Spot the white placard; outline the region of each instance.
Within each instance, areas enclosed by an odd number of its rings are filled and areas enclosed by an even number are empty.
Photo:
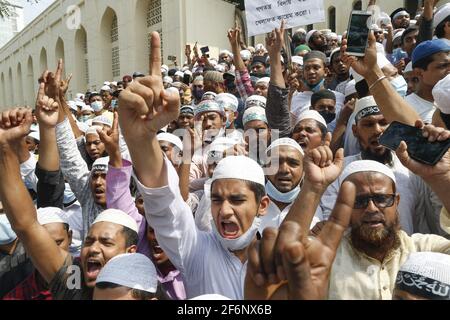
[[[245,0],[247,26],[248,30],[248,37],[270,32],[274,29],[280,27],[281,21],[284,19],[286,23],[286,29],[293,28],[298,26],[311,24],[325,21],[324,0]]]

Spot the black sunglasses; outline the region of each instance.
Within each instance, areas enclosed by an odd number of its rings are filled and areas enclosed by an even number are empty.
[[[377,207],[381,209],[391,207],[394,205],[395,198],[395,194],[386,195],[380,194],[376,195],[367,195],[357,196],[355,199],[354,205],[354,209],[366,209],[370,201],[374,201],[373,202]]]

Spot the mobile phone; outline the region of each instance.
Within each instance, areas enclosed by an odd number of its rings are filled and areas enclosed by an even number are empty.
[[[364,57],[365,53],[368,43],[368,38],[370,30],[368,23],[370,22],[367,20],[373,16],[370,12],[362,11],[352,11],[350,18],[348,29],[347,40],[347,53],[353,56]]]
[[[390,126],[386,130],[380,139],[380,144],[393,151],[397,150],[402,140],[407,144],[410,157],[422,163],[432,166],[436,165],[439,162],[450,147],[450,139],[445,141],[439,142],[439,141],[431,143],[427,138],[423,137],[423,130],[397,122],[392,122]]]
[[[190,85],[190,80],[191,78],[189,74],[185,74],[183,78],[183,83],[187,85]]]
[[[210,51],[208,46],[204,47],[203,47],[200,49],[203,55],[205,55],[209,53]]]

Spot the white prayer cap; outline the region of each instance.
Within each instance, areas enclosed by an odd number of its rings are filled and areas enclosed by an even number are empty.
[[[87,106],[86,105],[83,101],[79,100],[75,100],[75,103],[76,107],[82,108],[80,109],[83,110],[83,107]]]
[[[297,56],[292,56],[292,63],[299,64],[297,65],[303,66],[303,57]]]
[[[102,87],[101,90],[102,91],[106,91],[110,92],[111,90],[110,86],[108,85],[106,85]]]
[[[39,143],[40,141],[40,133],[37,131],[31,131],[28,135],[28,137],[30,137],[38,141]]]
[[[92,167],[91,172],[99,172],[97,171],[104,172],[108,172],[110,158],[108,157],[103,157],[98,159],[93,163]]]
[[[405,29],[398,29],[398,30],[393,37],[393,41],[392,39],[393,42],[402,37],[403,33],[404,33]]]
[[[441,23],[449,16],[450,16],[450,3],[446,3],[438,9],[434,16],[434,18],[433,27],[435,28]]]
[[[436,105],[441,112],[445,114],[450,114],[450,75],[447,75],[447,76],[438,82],[434,87],[432,91],[432,92],[435,102]]]
[[[202,101],[205,100],[214,100],[214,102],[217,97],[217,94],[214,92],[212,92],[208,91],[207,93],[206,91],[202,97]]]
[[[95,220],[92,224],[93,225],[100,222],[108,222],[117,224],[128,228],[138,233],[138,227],[136,221],[123,211],[115,209],[108,209],[99,214]]]
[[[157,274],[156,269],[152,261],[144,255],[139,253],[128,253],[118,255],[108,261],[104,267],[101,270],[96,280],[96,283],[106,282],[116,284],[125,287],[152,293],[156,293],[158,284]]]
[[[300,145],[294,140],[290,138],[280,138],[271,143],[271,145],[267,148],[266,153],[267,154],[273,150],[274,149],[281,146],[286,146],[291,147],[299,151],[302,156],[305,156],[304,151]]]
[[[208,152],[208,163],[210,163],[210,161],[214,161],[218,162],[223,159],[224,155],[223,153],[227,150],[231,148],[233,148],[236,143],[236,141],[230,138],[224,137],[218,137],[213,141],[209,147]]]
[[[226,69],[224,65],[220,64],[218,64],[214,67],[216,71],[223,73],[225,73]]]
[[[173,83],[173,79],[171,77],[167,76],[166,75],[163,79],[163,83],[167,83],[171,84]]]
[[[115,86],[115,87],[119,84],[115,81],[113,82],[111,82],[111,86]]]
[[[113,123],[112,123],[110,118],[102,115],[95,117],[92,121],[92,122],[95,127],[95,124],[102,124],[108,126],[112,128]]]
[[[396,179],[394,174],[392,170],[387,166],[376,161],[368,160],[363,160],[359,161],[355,161],[346,166],[340,178],[341,185],[348,177],[356,173],[365,172],[375,172],[380,173],[388,177],[396,184]]]
[[[81,101],[85,99],[85,95],[82,93],[77,93],[76,96],[76,100],[81,100]]]
[[[88,128],[85,134],[85,136],[90,135],[90,134],[93,135],[99,136],[99,133],[98,135],[97,129],[102,130],[102,127],[98,126],[92,126]]]
[[[407,272],[418,275],[438,281],[445,284],[450,285],[450,255],[442,253],[432,252],[415,252],[411,253],[405,263],[400,267],[399,271],[403,272]]]
[[[224,296],[217,294],[207,294],[205,295],[199,296],[188,300],[210,301],[215,301],[213,300],[222,301],[232,300]]]
[[[248,157],[242,156],[231,156],[225,158],[219,162],[215,170],[214,171],[211,184],[217,180],[224,179],[234,179],[250,181],[265,186],[265,177],[264,172],[260,165],[256,162]]]
[[[225,54],[229,56],[233,59],[234,57],[233,55],[230,51],[225,49],[225,50],[220,51],[219,57]]]
[[[184,73],[180,71],[177,71],[175,74],[175,76],[178,76],[182,78],[184,77]]]
[[[263,84],[267,85],[268,86],[270,82],[270,78],[268,77],[262,77],[264,78],[260,78],[256,83],[256,85]]]
[[[81,111],[83,112],[85,111],[89,111],[94,112],[94,111],[89,105],[85,105],[83,106]]]
[[[157,140],[160,141],[166,141],[172,144],[177,147],[180,151],[183,151],[183,144],[180,138],[170,133],[161,133],[157,135]]]
[[[361,119],[367,116],[374,114],[380,114],[381,112],[373,96],[368,96],[357,100],[355,107],[355,110],[352,112],[356,115],[355,118],[355,122],[357,122]]]
[[[224,110],[230,110],[234,112],[237,112],[239,104],[238,98],[233,95],[228,93],[220,93],[222,94],[218,94],[215,100],[218,104],[222,106]]]
[[[67,103],[70,109],[74,111],[78,111],[78,109],[77,105],[75,101],[68,101]]]
[[[266,108],[267,100],[265,97],[257,95],[254,95],[248,98],[247,99],[245,103],[245,109],[252,107],[257,106],[264,108]]]
[[[250,60],[252,55],[250,51],[248,50],[244,50],[240,52],[242,60],[245,61],[246,61]]]
[[[169,70],[169,67],[166,65],[162,65],[161,68],[161,73],[163,74],[167,74]]]
[[[225,112],[222,106],[213,100],[205,100],[200,102],[194,110],[195,117],[196,117],[204,113],[211,112],[216,112],[222,115],[223,117],[225,114]]]
[[[353,94],[357,93],[356,88],[356,82],[353,78],[353,80],[349,81],[346,86],[345,89],[345,97],[347,97]]]
[[[105,81],[104,84],[104,86],[110,86],[111,83],[109,81]]]
[[[37,219],[39,223],[43,226],[48,224],[55,223],[69,224],[66,216],[63,210],[59,208],[53,207],[47,207],[45,208],[41,208],[37,210]]]
[[[255,50],[258,51],[262,50],[267,51],[264,45],[260,43],[255,46]]]
[[[186,75],[192,76],[192,72],[189,70],[185,70],[184,73]]]
[[[404,75],[406,73],[412,72],[413,71],[412,64],[413,66],[412,61],[410,61],[406,66],[404,71]]]
[[[308,45],[310,40],[314,33],[318,31],[319,30],[312,29],[314,30],[309,31],[306,36],[306,44]]]
[[[261,107],[250,107],[244,112],[243,119],[243,124],[244,126],[249,122],[256,120],[262,121],[268,124],[268,122],[265,109]]]
[[[327,127],[327,125],[326,121],[320,114],[320,113],[315,110],[306,110],[299,115],[295,122],[295,126],[302,121],[307,119],[311,119],[316,121]]]

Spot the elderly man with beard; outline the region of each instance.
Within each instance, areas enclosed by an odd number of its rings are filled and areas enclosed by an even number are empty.
[[[360,160],[371,160],[376,161],[388,167],[393,171],[398,183],[397,190],[402,199],[399,206],[400,222],[403,229],[408,235],[414,233],[414,226],[416,211],[415,205],[419,198],[423,196],[413,183],[416,178],[410,171],[403,166],[393,152],[379,144],[379,139],[389,124],[381,112],[376,102],[372,96],[365,98],[358,100],[354,112],[356,114],[355,121],[353,125],[353,132],[359,143],[361,151],[360,154],[345,158],[345,166]],[[325,219],[329,216],[336,200],[339,188],[343,177],[339,177],[326,191],[321,200],[321,206]]]
[[[164,91],[161,76],[161,46],[159,33],[153,32],[152,39],[151,75],[133,84],[120,94],[120,124],[132,158],[136,176],[138,189],[143,196],[147,221],[154,229],[161,246],[173,263],[182,274],[185,281],[188,298],[209,293],[221,294],[233,299],[243,299],[243,286],[247,257],[246,250],[251,241],[255,238],[260,222],[260,217],[265,214],[269,201],[264,189],[265,179],[263,170],[257,163],[247,157],[227,157],[218,164],[213,175],[211,185],[211,209],[214,222],[212,233],[202,232],[195,228],[195,222],[192,213],[180,194],[177,174],[168,160],[164,159],[156,139],[156,132],[178,117],[180,101],[178,94]]]
[[[285,222],[278,233],[268,229],[259,247],[265,250],[259,250],[253,245],[249,251],[250,261],[248,279],[247,284],[252,284],[248,291],[254,297],[276,292],[276,298],[323,299],[347,299],[388,300],[392,298],[394,289],[398,283],[398,272],[403,270],[402,266],[414,252],[433,252],[450,254],[450,241],[442,237],[432,235],[416,234],[409,236],[399,229],[397,209],[400,197],[396,191],[397,186],[395,176],[389,168],[377,162],[369,160],[353,162],[345,168],[338,201],[333,212],[333,218],[313,237],[304,237],[306,227],[313,217],[315,206],[326,187],[340,173],[329,165],[332,160],[330,151],[325,150],[321,152],[309,152],[305,158],[306,187],[300,194]],[[397,156],[405,166],[424,180],[441,199],[446,209],[441,212],[441,223],[443,228],[450,231],[450,196],[449,192],[450,176],[448,169],[450,162],[449,150],[435,167],[422,164],[410,158],[406,145],[403,141],[397,151]],[[423,135],[434,141],[443,141],[450,138],[450,132],[430,125],[423,129]],[[331,230],[345,232],[341,242],[338,246],[333,238]],[[256,284],[260,287],[259,292],[254,290]],[[323,165],[313,165],[312,161]],[[322,245],[322,252],[317,251]],[[287,278],[289,282],[281,282]],[[277,285],[274,291],[273,285]]]

